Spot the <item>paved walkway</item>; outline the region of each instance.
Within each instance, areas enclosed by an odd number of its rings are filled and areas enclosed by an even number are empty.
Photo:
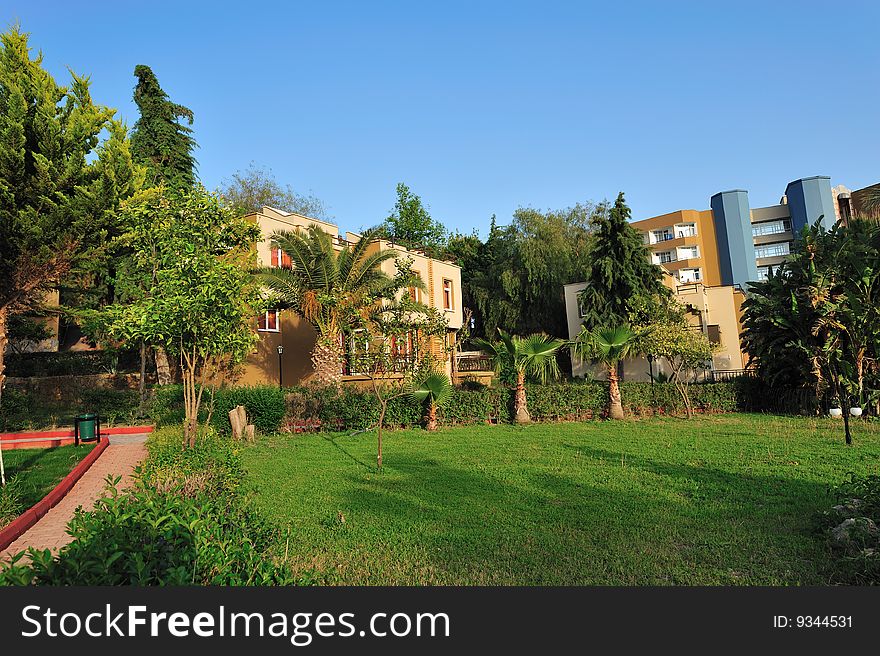
[[[72,540],[66,531],[66,526],[74,514],[75,509],[80,506],[91,509],[98,498],[102,497],[105,487],[105,480],[108,475],[122,476],[119,487],[121,489],[131,485],[134,468],[146,457],[147,452],[144,443],[146,435],[111,436],[110,445],[75,484],[67,495],[32,527],[11,544],[7,550],[0,555],[0,561],[29,547],[57,550]]]

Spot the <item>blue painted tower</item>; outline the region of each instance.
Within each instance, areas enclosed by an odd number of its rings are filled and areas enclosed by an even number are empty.
[[[829,176],[814,176],[793,181],[787,185],[785,193],[789,208],[793,234],[797,237],[803,228],[814,223],[822,216],[822,224],[827,230],[834,226],[836,218]]]
[[[750,211],[747,191],[737,189],[714,194],[709,201],[713,214],[719,258],[719,265],[722,285],[740,285],[745,288],[746,283],[758,279],[758,275],[751,224]]]

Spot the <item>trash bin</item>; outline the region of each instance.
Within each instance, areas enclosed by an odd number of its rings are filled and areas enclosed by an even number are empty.
[[[80,441],[94,441],[100,439],[100,423],[99,418],[96,414],[88,413],[86,414],[77,415],[74,419],[75,444],[79,444]]]

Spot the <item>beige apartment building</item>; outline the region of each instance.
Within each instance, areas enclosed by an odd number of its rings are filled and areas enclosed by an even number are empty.
[[[740,335],[741,329],[741,306],[745,296],[741,289],[735,286],[709,286],[701,282],[679,284],[675,276],[667,271],[663,281],[673,292],[676,298],[687,310],[687,318],[692,329],[703,332],[716,347],[708,372],[701,374],[700,379],[712,374],[716,378],[724,376],[724,372],[737,372],[743,369],[749,357],[741,349]],[[669,374],[668,365],[663,359],[650,362],[644,357],[630,358],[622,363],[623,380],[647,382],[651,380],[650,375]],[[584,313],[577,297],[587,284],[582,282],[565,285],[564,292],[569,340],[575,339],[581,330]],[[573,356],[572,374],[577,377],[605,378],[605,372],[600,368]]]
[[[248,358],[237,384],[255,384],[282,383],[285,387],[308,382],[314,373],[311,363],[311,352],[317,337],[311,325],[293,312],[270,309],[258,322],[259,341],[255,352]],[[457,331],[462,327],[463,318],[461,302],[461,270],[456,264],[432,258],[417,250],[409,250],[388,240],[376,240],[370,247],[379,250],[392,250],[413,260],[413,269],[419,273],[426,286],[426,291],[413,290],[419,301],[443,311],[448,319],[448,329],[445,338],[432,340],[431,349],[436,356],[445,356],[452,351]],[[262,240],[258,243],[257,252],[261,266],[289,266],[289,261],[271,240],[271,234],[282,231],[292,231],[316,226],[331,236],[338,248],[359,241],[360,235],[348,231],[342,235],[334,224],[298,214],[267,207],[249,216],[261,228]],[[366,381],[365,377],[347,363],[343,371],[343,383],[356,383]],[[392,277],[396,272],[395,258],[383,262],[382,269]],[[357,346],[353,339],[346,347],[347,354]],[[447,356],[447,373],[451,373],[451,365]]]

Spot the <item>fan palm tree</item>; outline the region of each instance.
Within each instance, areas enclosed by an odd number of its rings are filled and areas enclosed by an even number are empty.
[[[353,326],[382,299],[392,299],[398,294],[401,282],[380,269],[383,263],[396,257],[395,251],[381,249],[370,252],[370,244],[384,234],[378,229],[368,230],[356,244],[335,245],[333,237],[315,225],[305,229],[275,232],[270,238],[291,260],[290,268],[263,267],[254,274],[271,294],[271,303],[279,309],[291,309],[311,324],[318,335],[311,357],[317,380],[325,384],[339,384],[345,358],[341,343],[344,332]]]
[[[633,332],[628,326],[623,325],[614,327],[600,327],[589,332],[584,326],[577,338],[569,346],[575,354],[586,360],[591,359],[596,360],[606,368],[609,386],[609,416],[613,419],[623,419],[624,415],[619,384],[618,365],[621,360],[638,355],[638,343],[641,333]]]
[[[544,334],[537,333],[524,337],[510,335],[499,328],[499,341],[493,342],[482,339],[473,340],[479,349],[491,357],[496,373],[506,370],[513,370],[516,374],[516,389],[514,403],[514,423],[530,423],[531,419],[527,406],[525,387],[525,379],[527,375],[536,377],[543,383],[549,378],[557,378],[560,374],[555,354],[563,344],[562,340],[556,339]]]
[[[409,393],[417,402],[426,404],[425,429],[434,432],[437,428],[437,408],[445,404],[452,394],[452,386],[449,377],[444,373],[431,373],[425,379]]]

